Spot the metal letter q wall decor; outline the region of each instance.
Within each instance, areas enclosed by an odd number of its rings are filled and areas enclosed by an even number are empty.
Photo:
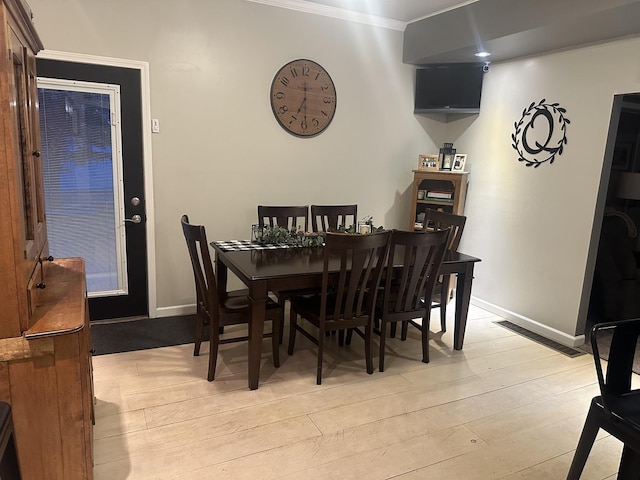
[[[512,135],[512,147],[518,152],[518,161],[524,162],[526,166],[536,168],[545,163],[553,164],[556,155],[562,155],[564,146],[567,142],[566,130],[570,120],[565,117],[566,109],[561,107],[556,103],[547,104],[544,98],[537,103],[533,101],[528,108],[524,109],[520,120],[514,123],[515,131]]]

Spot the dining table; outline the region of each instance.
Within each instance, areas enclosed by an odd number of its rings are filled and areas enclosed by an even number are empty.
[[[287,245],[265,245],[246,240],[231,240],[227,241],[212,241],[211,245],[215,252],[215,264],[218,294],[223,296],[227,289],[228,274],[229,270],[248,288],[250,319],[248,327],[248,385],[251,390],[258,389],[262,348],[266,304],[269,292],[306,289],[321,286],[324,267],[324,248],[320,246],[316,247],[303,247]],[[454,326],[454,349],[461,350],[463,345],[471,294],[474,266],[481,259],[459,252],[449,252],[443,262],[439,273],[456,275],[455,315]],[[335,272],[336,277],[340,269],[340,261],[338,257],[329,260],[329,272]]]

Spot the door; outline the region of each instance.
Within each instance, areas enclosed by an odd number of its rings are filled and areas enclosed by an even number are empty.
[[[45,199],[51,256],[83,256],[87,264],[87,282],[91,320],[148,315],[146,231],[142,139],[142,117],[140,72],[136,69],[44,59],[38,59],[39,91]]]

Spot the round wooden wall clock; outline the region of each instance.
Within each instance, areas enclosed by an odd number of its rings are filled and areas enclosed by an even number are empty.
[[[324,68],[317,63],[306,59],[300,59],[289,62],[279,69],[272,82],[270,92],[270,99],[273,112],[280,125],[291,134],[301,137],[311,137],[319,134],[327,128],[333,119],[336,108],[336,92],[334,84],[330,76]]]

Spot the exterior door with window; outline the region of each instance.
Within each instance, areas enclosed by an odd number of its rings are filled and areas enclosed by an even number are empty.
[[[46,215],[50,254],[56,257],[83,257],[86,261],[90,319],[99,319],[144,316],[148,315],[145,207],[142,144],[142,123],[139,72],[132,69],[38,59],[38,91]]]

